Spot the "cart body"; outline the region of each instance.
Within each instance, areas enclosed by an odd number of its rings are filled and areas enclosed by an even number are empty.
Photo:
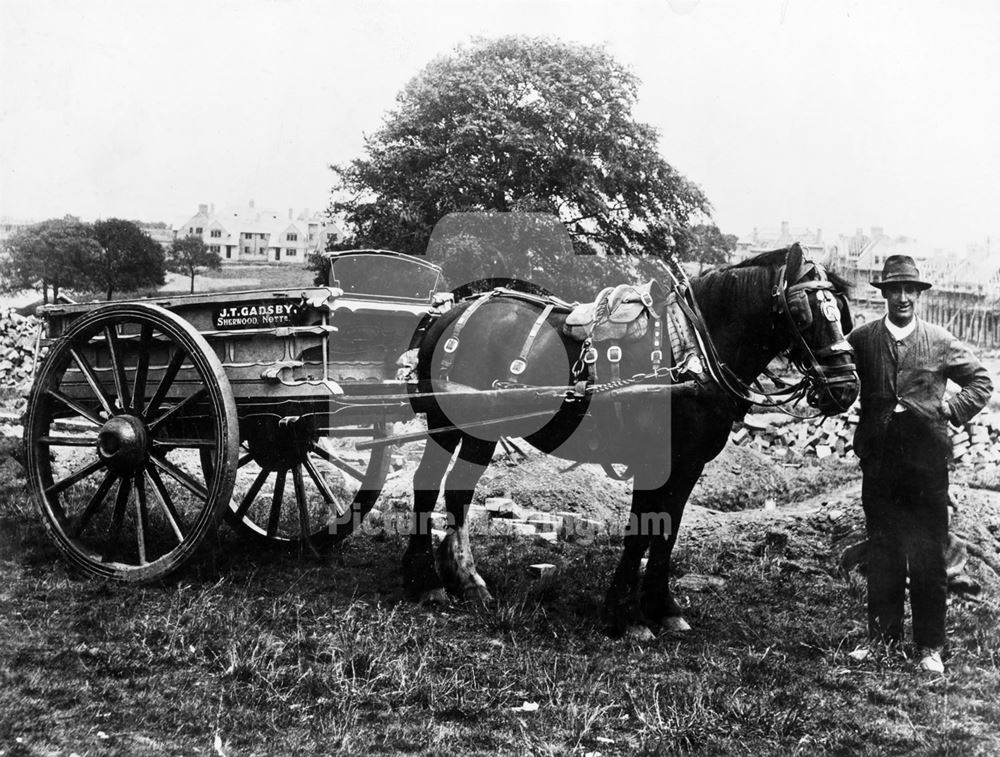
[[[418,258],[388,251],[362,250],[329,254],[328,285],[173,296],[130,302],[49,305],[39,309],[46,329],[40,344],[46,351],[30,395],[25,425],[25,443],[31,487],[50,534],[72,561],[90,573],[124,581],[157,578],[182,564],[224,513],[239,529],[266,542],[316,550],[351,533],[374,503],[389,467],[389,450],[382,445],[359,451],[353,443],[385,436],[391,423],[413,418],[398,362],[425,321],[449,307],[439,268]],[[286,482],[293,495],[285,502]]]

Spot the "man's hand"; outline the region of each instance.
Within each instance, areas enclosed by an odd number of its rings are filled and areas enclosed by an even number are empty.
[[[953,423],[953,419],[951,407],[947,399],[942,398],[940,402],[939,408],[939,412],[942,417]]]

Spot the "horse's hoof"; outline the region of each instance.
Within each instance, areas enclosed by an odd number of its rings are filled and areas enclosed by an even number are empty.
[[[687,632],[692,630],[688,622],[682,616],[669,616],[663,621],[664,628],[669,631],[678,632]]]
[[[629,640],[641,643],[647,643],[655,640],[655,635],[646,625],[631,625],[627,627],[625,634]]]
[[[429,606],[442,606],[448,604],[449,600],[446,591],[442,588],[436,588],[436,589],[425,591],[420,594],[418,600],[418,605]]]
[[[470,587],[466,587],[463,592],[463,596],[466,600],[480,603],[486,605],[493,603],[494,599],[492,595],[485,586],[475,585]]]

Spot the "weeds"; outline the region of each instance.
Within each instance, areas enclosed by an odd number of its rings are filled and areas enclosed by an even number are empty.
[[[912,661],[891,653],[857,664],[845,654],[863,639],[863,583],[831,575],[787,572],[777,551],[753,551],[754,539],[716,536],[694,547],[682,539],[677,571],[724,575],[724,590],[678,596],[696,630],[683,638],[667,633],[645,647],[608,639],[601,633],[600,597],[621,545],[612,538],[590,546],[526,547],[503,539],[478,541],[479,561],[498,600],[489,608],[460,603],[434,612],[402,602],[397,567],[402,541],[353,538],[323,566],[294,558],[254,556],[223,532],[210,556],[172,582],[146,588],[104,585],[69,575],[14,498],[18,482],[0,483],[0,515],[7,533],[18,533],[0,562],[0,754],[77,753],[160,754],[420,753],[427,754],[783,754],[911,752],[986,754],[1000,750],[1000,708],[995,695],[1000,686],[1000,608],[994,600],[954,603],[951,612],[949,676],[932,682],[914,675]],[[541,560],[558,564],[552,578],[531,579],[524,566]]]

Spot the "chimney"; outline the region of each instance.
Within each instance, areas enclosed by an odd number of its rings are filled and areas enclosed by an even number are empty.
[[[789,235],[789,222],[785,221],[781,221],[781,234],[783,238]]]
[[[860,238],[864,236],[862,227],[857,227],[856,230],[855,237]]]
[[[249,202],[249,207],[250,209],[254,209],[255,207],[255,201],[252,199],[250,199]]]
[[[207,215],[208,211],[208,205],[206,204],[199,204],[198,209],[198,213],[202,215]]]
[[[288,220],[293,220],[293,210],[294,209],[290,208],[288,210]]]

